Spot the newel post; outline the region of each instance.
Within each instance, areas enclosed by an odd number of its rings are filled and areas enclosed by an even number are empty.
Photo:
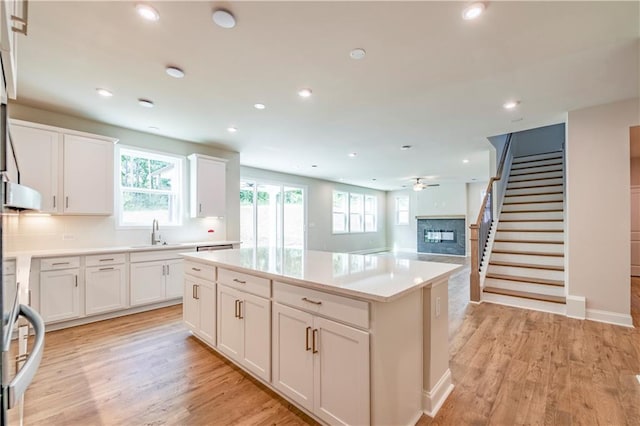
[[[470,300],[474,302],[480,302],[480,293],[479,248],[479,226],[476,224],[471,224],[470,227],[471,260],[470,283]]]

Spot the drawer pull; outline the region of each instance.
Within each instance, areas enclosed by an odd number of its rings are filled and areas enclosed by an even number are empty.
[[[116,259],[112,258],[106,258],[102,259],[99,259],[99,262],[113,261]]]
[[[240,280],[236,278],[234,278],[233,281],[240,284],[246,284],[246,281]]]
[[[196,285],[194,285],[196,284],[192,285],[192,297],[193,299],[197,299],[196,294]]]
[[[71,262],[55,262],[57,263],[52,263],[52,266],[67,265],[71,264],[69,263]]]
[[[308,327],[306,328],[305,337],[305,350],[308,351],[312,349],[309,345],[309,332],[312,328],[313,327]]]
[[[114,270],[114,267],[106,267],[102,268],[99,268],[99,272],[100,271]]]
[[[322,305],[322,302],[320,301],[316,301],[309,299],[305,297],[304,296],[301,300],[305,302],[317,305]]]
[[[239,317],[238,311],[238,307],[239,301],[237,298],[235,301],[235,308],[234,317],[237,318]]]
[[[78,287],[78,275],[75,275],[75,287]]]
[[[201,269],[193,267],[191,268],[193,271],[200,272],[201,270]]]
[[[244,317],[242,315],[242,311],[243,301],[241,300],[239,300],[238,307],[239,307],[238,312],[239,313],[238,318],[240,319],[244,319]]]
[[[313,329],[312,347],[312,353],[318,353],[317,346],[316,347],[317,343],[318,329]]]

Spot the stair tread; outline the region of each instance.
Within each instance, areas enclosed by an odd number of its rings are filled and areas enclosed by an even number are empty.
[[[516,205],[535,204],[540,204],[557,203],[561,203],[564,201],[560,200],[542,200],[540,201],[531,201],[511,202],[505,202],[504,201],[503,206],[508,205]]]
[[[515,290],[504,289],[492,287],[485,286],[483,291],[488,293],[499,294],[536,300],[551,302],[555,303],[566,304],[566,298],[561,296],[555,296]]]
[[[510,174],[510,178],[512,176],[522,176],[539,174],[550,173],[563,172],[563,170],[562,169],[558,169],[556,170],[550,170],[534,171],[523,173]],[[518,169],[514,169],[512,170],[516,170]]]
[[[557,191],[555,192],[545,192],[537,193],[517,194],[505,195],[505,199],[507,198],[514,197],[531,196],[550,195],[557,195],[564,194],[564,191]]]
[[[512,167],[512,171],[522,170],[535,168],[548,167],[557,166],[561,166],[564,164],[561,162],[555,162],[550,164],[538,165],[529,165],[525,162],[520,162],[522,163],[516,163],[516,165],[525,165],[525,167]]]
[[[564,266],[547,265],[543,265],[526,263],[522,263],[503,261],[493,261],[489,260],[489,265],[503,266],[512,267],[522,268],[537,269],[559,271],[564,271]]]
[[[563,219],[500,219],[500,222],[563,222]]]
[[[551,177],[535,177],[526,179],[516,180],[509,180],[508,183],[516,183],[541,180],[561,179],[564,177],[560,176],[553,176]],[[547,172],[545,173],[549,173],[551,172]]]
[[[517,187],[511,187],[507,186],[506,190],[511,190],[522,189],[533,188],[552,187],[560,186],[564,186],[563,182],[560,184],[548,184],[532,185]]]
[[[530,213],[549,212],[561,212],[565,210],[561,209],[542,209],[540,210],[524,210],[506,211],[502,211],[501,214],[504,213]]]
[[[536,243],[545,244],[564,244],[564,242],[562,241],[555,241],[535,240],[531,240],[509,239],[500,239],[496,238],[494,242],[518,243],[533,243],[538,244]]]
[[[565,231],[562,229],[510,229],[498,228],[497,231],[498,232],[550,232],[561,233]]]
[[[560,154],[564,151],[560,150],[556,150],[558,151],[553,151],[541,153],[531,154],[520,156],[515,156],[512,158],[517,159],[526,158],[528,157],[544,155],[550,154],[554,154],[558,153]]]
[[[534,159],[526,161],[522,161],[512,162],[512,165],[519,165],[532,164],[541,162],[546,161],[559,161],[561,162],[563,158],[562,156],[558,156],[554,157],[550,157],[546,158]]]
[[[491,253],[502,254],[525,255],[539,256],[558,257],[564,257],[564,253],[550,253],[540,252],[524,251],[510,250],[506,250],[494,249]]]

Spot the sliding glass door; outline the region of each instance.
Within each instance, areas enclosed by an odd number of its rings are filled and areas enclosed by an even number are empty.
[[[306,231],[305,189],[299,186],[283,184],[276,184],[251,180],[242,180],[240,189],[241,209],[241,238],[243,247],[302,248],[306,248]]]

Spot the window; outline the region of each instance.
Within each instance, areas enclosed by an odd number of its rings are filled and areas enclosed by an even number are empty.
[[[396,225],[409,225],[409,197],[403,196],[401,197],[396,197]]]
[[[358,193],[351,193],[340,191],[333,191],[333,205],[332,209],[333,225],[333,234],[344,233],[371,232],[377,232],[377,197],[372,195],[366,195]]]
[[[158,220],[161,225],[182,225],[183,174],[184,158],[119,146],[117,150],[117,164],[118,170],[116,188],[117,209],[119,226],[140,226],[149,227],[154,219]]]

